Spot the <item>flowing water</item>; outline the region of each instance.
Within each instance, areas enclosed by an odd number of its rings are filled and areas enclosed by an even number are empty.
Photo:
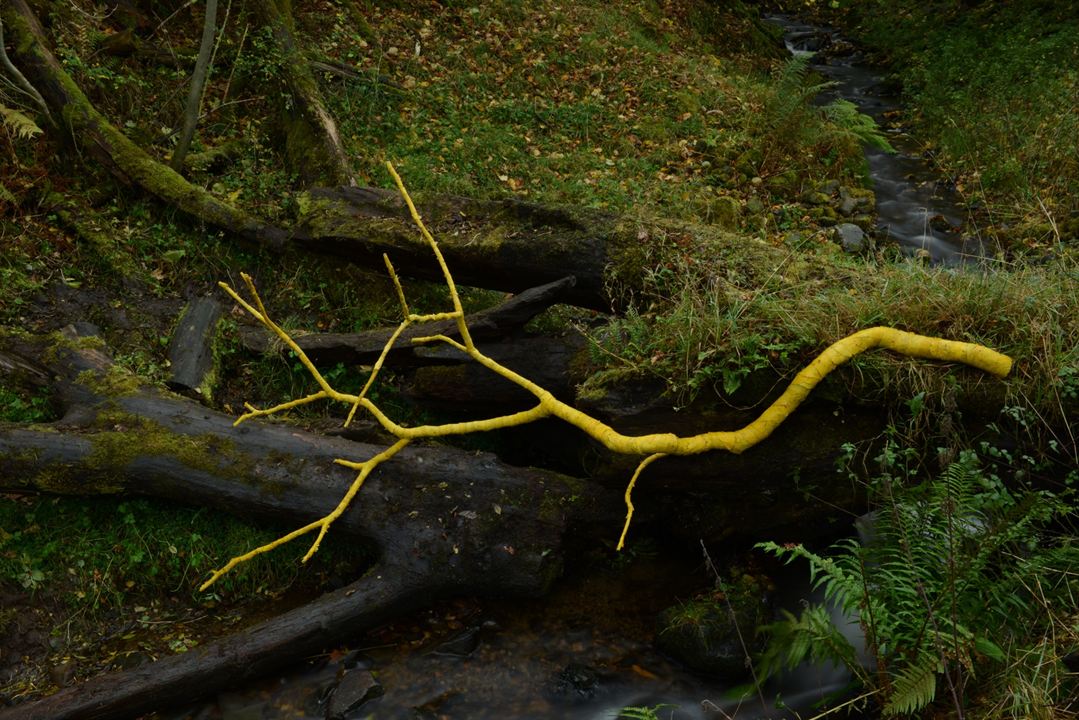
[[[878,230],[897,241],[907,255],[927,255],[934,263],[955,264],[985,256],[985,249],[976,232],[970,230],[967,211],[951,184],[924,159],[919,144],[893,122],[900,113],[898,98],[888,85],[884,71],[868,64],[863,54],[839,36],[835,29],[807,24],[786,16],[771,16],[766,20],[782,28],[786,45],[793,55],[810,57],[810,67],[835,84],[822,96],[822,101],[841,98],[854,103],[861,112],[875,119],[897,152],[893,154],[868,146],[865,153],[875,194]]]

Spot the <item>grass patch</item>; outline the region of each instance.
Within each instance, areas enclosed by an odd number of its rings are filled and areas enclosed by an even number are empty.
[[[771,377],[790,378],[825,346],[857,330],[876,325],[886,325],[913,332],[988,345],[1015,358],[1017,364],[1001,402],[1038,416],[1042,427],[1067,428],[1079,402],[1079,293],[1074,292],[1079,270],[1067,261],[997,272],[990,267],[955,269],[934,268],[913,262],[881,263],[846,258],[830,243],[812,243],[801,250],[784,251],[747,240],[742,246],[730,245],[706,261],[694,252],[672,260],[669,253],[648,260],[650,291],[625,316],[592,333],[595,343],[594,360],[609,367],[623,367],[662,378],[686,401],[703,392],[732,396],[755,371],[767,369]],[[858,356],[844,373],[850,385],[844,392],[906,398],[922,393],[941,398],[953,380],[923,363],[881,352]],[[958,372],[954,380],[971,389],[985,381],[978,373]],[[755,388],[740,400],[759,402],[764,392]]]
[[[305,549],[298,545],[262,555],[220,581],[211,594],[197,592],[198,585],[215,569],[232,557],[278,537],[278,528],[254,527],[217,511],[184,507],[146,499],[78,498],[7,498],[0,503],[0,582],[57,599],[73,609],[93,614],[109,610],[121,612],[152,597],[178,597],[186,602],[211,603],[242,598],[277,597],[295,585],[316,585],[331,574],[353,572],[369,560],[366,548],[329,545],[306,565],[299,563]]]

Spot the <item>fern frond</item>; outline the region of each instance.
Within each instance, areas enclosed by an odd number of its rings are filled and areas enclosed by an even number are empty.
[[[28,139],[43,132],[41,128],[30,118],[26,115],[19,111],[0,103],[0,117],[2,117],[4,123],[14,134],[16,138],[23,139]]]
[[[889,153],[894,153],[895,150],[872,117],[861,113],[855,104],[847,100],[837,99],[823,108],[824,115],[844,133],[855,137],[862,142]]]
[[[892,693],[884,707],[884,714],[889,715],[907,715],[918,711],[926,707],[935,699],[937,675],[944,671],[938,659],[924,653],[917,663],[907,666],[893,678]]]
[[[857,651],[835,625],[824,605],[814,605],[804,609],[800,615],[796,616],[785,610],[781,611],[781,619],[759,629],[770,638],[768,644],[758,662],[756,670],[757,680],[761,682],[785,670],[791,670],[807,660],[818,664],[829,663],[846,667],[857,677],[863,676],[857,657]]]

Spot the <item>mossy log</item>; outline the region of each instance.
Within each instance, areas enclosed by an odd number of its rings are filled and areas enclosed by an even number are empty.
[[[209,400],[212,392],[214,372],[213,344],[222,307],[214,298],[203,296],[195,299],[186,307],[174,330],[169,349],[170,378],[166,383],[171,390],[199,399]]]
[[[637,261],[642,250],[642,232],[648,243],[660,241],[633,221],[605,211],[543,205],[515,199],[484,200],[441,194],[419,196],[425,225],[438,237],[439,247],[459,284],[516,292],[560,279],[571,271],[577,282],[567,293],[565,302],[607,311],[620,299],[611,295],[611,274],[627,268],[643,272]],[[399,195],[386,189],[340,187],[311,189],[301,201],[301,215],[293,233],[298,244],[310,251],[376,266],[387,253],[398,270],[413,276],[437,280],[442,276]],[[634,284],[634,277],[618,277],[622,281]]]
[[[53,116],[70,136],[75,152],[89,154],[122,181],[136,186],[190,215],[252,241],[280,247],[286,243],[287,233],[215,197],[203,188],[189,183],[179,174],[144,151],[99,113],[62,67],[48,46],[47,35],[24,0],[10,0],[2,9],[5,27],[10,31],[13,46],[12,59],[43,97]]]
[[[561,545],[569,511],[585,514],[600,493],[586,484],[544,471],[509,467],[492,456],[436,447],[410,447],[372,473],[363,497],[334,524],[332,541],[375,546],[378,564],[358,583],[240,634],[141,669],[103,677],[30,704],[0,711],[0,718],[127,718],[167,707],[292,662],[391,615],[451,594],[541,594],[560,571]],[[335,458],[373,455],[384,448],[308,433],[283,423],[249,423],[234,428],[233,419],[185,399],[142,386],[111,363],[99,340],[79,338],[70,331],[61,339],[0,338],[1,365],[22,371],[46,361],[64,417],[49,425],[0,427],[0,489],[5,492],[43,492],[73,494],[132,493],[218,508],[242,515],[300,524],[319,517],[336,504],[353,473],[333,463]],[[609,523],[618,510],[615,498],[605,500]]]

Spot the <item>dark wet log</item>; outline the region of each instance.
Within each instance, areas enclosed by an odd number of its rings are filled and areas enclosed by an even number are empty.
[[[497,306],[468,315],[466,319],[471,335],[476,341],[503,338],[552,305],[563,300],[575,285],[575,278],[571,276],[521,292]],[[346,334],[327,333],[295,336],[294,340],[315,362],[330,363],[368,364],[375,361],[394,332],[394,328],[383,328],[362,333]],[[412,338],[442,334],[454,338],[460,337],[454,321],[439,321],[409,326],[399,337],[390,355],[394,363],[424,362],[417,354],[421,347],[412,344]],[[261,326],[243,325],[240,329],[241,341],[246,348],[255,352],[265,352],[274,347],[280,347]]]
[[[472,413],[486,411],[504,413],[527,409],[535,404],[535,397],[515,384],[483,367],[455,349],[446,345],[432,344],[417,349],[416,353],[425,364],[406,376],[401,385],[405,395],[425,404]],[[584,382],[588,373],[587,340],[578,333],[572,332],[559,336],[537,335],[518,335],[495,342],[480,343],[480,348],[484,354],[543,387],[562,400],[572,402],[578,384]]]
[[[0,712],[0,718],[91,718],[128,717],[175,704],[302,657],[347,631],[358,632],[391,614],[451,593],[539,594],[559,573],[568,496],[582,509],[601,495],[588,486],[549,472],[507,466],[492,456],[440,447],[409,447],[374,472],[352,506],[332,527],[326,541],[374,544],[380,557],[375,576],[243,634],[149,667],[102,678],[39,701]],[[84,494],[119,493],[142,494],[300,525],[324,515],[337,503],[354,472],[333,464],[334,458],[365,459],[385,448],[303,432],[292,425],[255,421],[233,428],[232,418],[182,398],[139,387],[114,366],[97,339],[76,339],[70,332],[68,339],[50,347],[41,341],[0,337],[0,356],[34,364],[33,358],[48,358],[64,417],[50,426],[0,426],[0,490]],[[607,498],[606,509],[618,513],[617,500]]]
[[[170,378],[166,383],[170,389],[192,397],[209,399],[213,389],[207,384],[207,378],[213,368],[213,340],[222,309],[219,303],[211,297],[199,297],[187,306],[174,331],[169,350]]]

